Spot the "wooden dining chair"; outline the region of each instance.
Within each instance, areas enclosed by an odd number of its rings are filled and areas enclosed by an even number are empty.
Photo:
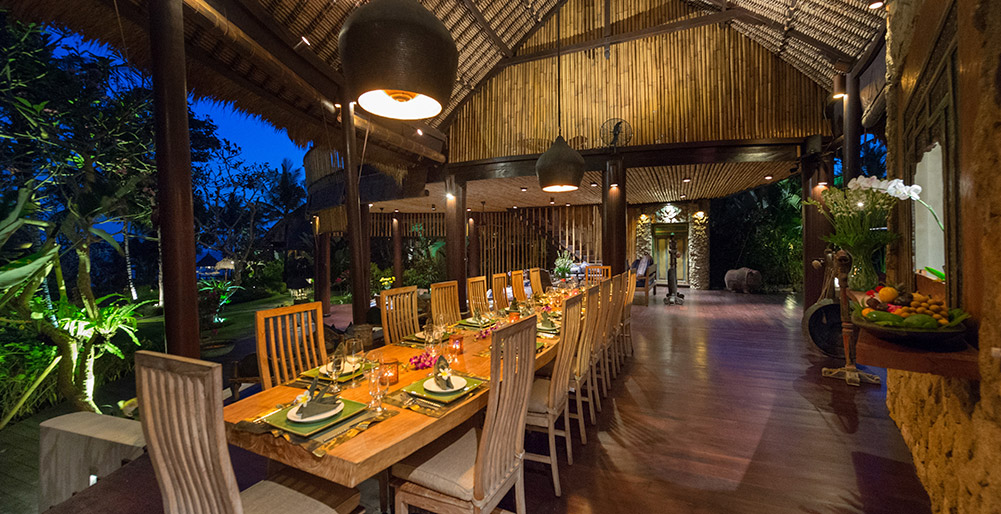
[[[459,305],[458,292],[458,282],[456,280],[437,283],[430,285],[431,309],[432,319],[437,323],[453,324],[461,320],[462,316]]]
[[[592,425],[596,425],[596,401],[600,406],[600,395],[595,395],[595,381],[592,363],[592,351],[599,325],[600,314],[599,299],[599,286],[590,286],[585,292],[583,302],[584,312],[581,334],[574,355],[572,371],[569,377],[569,394],[576,404],[576,413],[571,413],[569,418],[578,420],[579,428],[582,444],[586,445],[587,441],[583,403],[587,402]]]
[[[601,381],[601,397],[607,397],[607,392],[609,385],[609,372],[605,358],[605,343],[607,339],[609,324],[612,308],[611,301],[612,279],[601,280],[599,287],[599,313],[598,324],[592,349],[592,364],[596,382]],[[596,405],[597,410],[601,412],[600,401]]]
[[[416,285],[385,290],[381,291],[379,302],[384,339],[387,345],[399,342],[405,337],[413,334],[419,331],[418,302]]]
[[[467,278],[467,300],[470,313],[474,311],[485,314],[490,310],[490,306],[487,293],[488,289],[486,276]]]
[[[623,359],[628,349],[629,355],[633,355],[634,351],[631,335],[631,308],[633,304],[633,299],[638,286],[637,279],[637,273],[634,271],[628,271],[626,280],[620,331],[619,342],[620,351]]]
[[[565,300],[562,309],[562,325],[560,331],[557,356],[554,363],[553,372],[550,378],[536,377],[533,382],[526,419],[526,429],[548,432],[549,456],[526,452],[525,459],[547,464],[551,467],[554,488],[556,496],[561,495],[556,444],[556,436],[564,437],[566,446],[568,464],[573,464],[569,402],[569,391],[570,377],[579,340],[581,324],[582,295],[578,294]],[[555,423],[562,416],[564,429],[557,429]]]
[[[531,268],[529,271],[530,280],[530,284],[533,295],[541,295],[545,293],[544,288],[542,283],[541,270],[538,268]]]
[[[628,284],[626,282],[629,277],[628,273],[622,273],[613,277],[613,288],[612,299],[613,311],[611,317],[607,345],[606,356],[610,365],[613,379],[617,378],[619,371],[623,364],[623,358],[620,345],[622,322],[622,317],[625,305],[624,297],[628,288]]]
[[[323,328],[322,305],[320,302],[256,311],[256,339],[257,357],[262,386],[264,390],[296,379],[301,373],[326,363],[327,357]]]
[[[511,285],[513,298],[519,303],[523,303],[528,300],[524,285],[524,270],[516,270],[511,272]]]
[[[585,282],[588,284],[598,283],[603,280],[611,278],[611,266],[587,266],[585,269]]]
[[[490,388],[485,421],[482,431],[474,427],[462,427],[437,440],[393,466],[392,473],[396,479],[394,485],[396,491],[395,514],[408,514],[410,506],[438,513],[465,513],[476,514],[492,512],[511,487],[515,488],[516,512],[522,514],[526,512],[523,460],[526,412],[535,369],[536,316],[530,316],[517,323],[497,330],[492,336],[491,355]]]
[[[358,491],[300,473],[278,473],[274,478],[262,481],[241,492],[238,488],[226,440],[223,418],[222,377],[220,364],[148,351],[140,351],[135,354],[137,394],[144,436],[162,497],[165,514],[216,514],[294,512],[339,513],[360,512]]]
[[[507,273],[498,273],[492,275],[492,286],[493,306],[495,310],[500,310],[509,308],[510,304],[507,292]]]

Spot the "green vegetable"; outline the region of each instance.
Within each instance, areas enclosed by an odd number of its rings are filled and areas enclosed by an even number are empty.
[[[955,308],[949,311],[949,317],[948,315],[949,322],[945,327],[953,327],[959,325],[963,321],[972,316],[961,309]]]
[[[905,327],[914,328],[933,329],[939,327],[938,321],[931,316],[924,314],[914,314],[903,320],[903,324]]]
[[[869,321],[881,324],[886,324],[889,326],[897,326],[904,322],[904,318],[895,314],[887,312],[874,310],[865,315],[865,319]]]

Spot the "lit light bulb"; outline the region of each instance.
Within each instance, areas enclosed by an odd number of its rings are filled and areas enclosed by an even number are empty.
[[[439,102],[428,96],[411,92],[398,90],[379,90],[367,91],[359,96],[358,103],[361,107],[370,113],[389,118],[407,120],[415,120],[429,118],[441,113],[442,107]]]

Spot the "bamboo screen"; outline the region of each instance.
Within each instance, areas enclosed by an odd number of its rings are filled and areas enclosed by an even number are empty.
[[[822,116],[828,94],[817,84],[771,52],[732,29],[713,25],[628,42],[610,47],[610,59],[605,60],[602,49],[563,55],[563,136],[578,149],[601,147],[599,128],[606,119],[617,117],[627,120],[635,132],[629,145],[702,141],[799,137],[828,132]],[[459,111],[450,129],[450,161],[454,162],[543,152],[556,136],[556,58],[551,58],[508,67],[488,81]]]

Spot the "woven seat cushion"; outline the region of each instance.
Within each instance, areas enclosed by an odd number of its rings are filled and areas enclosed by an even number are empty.
[[[528,412],[535,413],[548,413],[547,400],[551,380],[544,378],[536,378],[533,382],[532,389],[528,404]]]
[[[346,514],[355,510],[360,504],[360,491],[354,488],[350,488],[334,483],[301,470],[290,467],[285,467],[269,476],[268,480],[318,501],[337,512],[342,514]]]
[[[303,512],[329,514],[347,514],[351,511],[339,511],[314,498],[288,487],[269,480],[264,480],[241,492],[241,497],[244,514],[273,514],[277,512]]]
[[[480,432],[477,428],[461,427],[418,451],[392,467],[392,474],[396,477],[461,500],[472,501],[473,497],[475,459],[477,454]]]

